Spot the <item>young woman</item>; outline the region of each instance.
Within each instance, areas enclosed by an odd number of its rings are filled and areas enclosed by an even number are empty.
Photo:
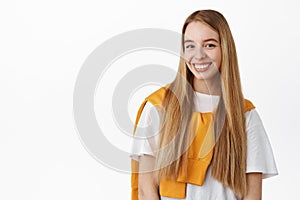
[[[262,179],[276,175],[277,171],[271,147],[261,120],[253,104],[244,98],[242,93],[236,51],[234,41],[226,19],[219,12],[211,10],[201,10],[193,13],[186,19],[182,31],[182,56],[180,60],[177,76],[173,82],[149,95],[142,104],[137,115],[132,151],[132,199],[144,200],[149,199],[154,200],[158,199],[167,200],[182,199],[193,200],[200,199],[208,200],[237,199],[250,200],[262,199]]]

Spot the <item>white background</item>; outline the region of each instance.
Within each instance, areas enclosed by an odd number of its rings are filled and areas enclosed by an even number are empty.
[[[35,200],[74,199],[130,199],[130,174],[120,173],[103,166],[88,153],[81,143],[74,124],[72,107],[74,86],[77,75],[84,61],[95,48],[113,36],[123,32],[139,28],[163,28],[179,32],[186,17],[195,10],[208,8],[218,10],[227,18],[233,33],[237,47],[244,94],[249,99],[255,104],[262,118],[273,148],[280,175],[263,181],[263,199],[295,199],[299,197],[300,164],[299,151],[299,111],[300,63],[299,48],[300,42],[299,17],[300,19],[299,4],[296,0],[234,1],[196,0],[134,1],[74,1],[60,0],[44,1],[32,0],[24,1],[16,0],[0,2],[0,82],[1,101],[0,108],[0,199],[10,200],[25,199]],[[141,60],[142,55],[136,57],[136,62],[132,66],[151,63],[150,60]],[[126,148],[127,144],[116,138],[111,141],[116,145],[121,144]],[[134,104],[130,112],[131,116],[135,114],[138,105]],[[108,119],[112,113],[103,113]],[[107,125],[115,130],[115,124]],[[117,76],[109,75],[116,81]],[[125,71],[131,69],[124,66]],[[171,68],[178,68],[172,64]]]

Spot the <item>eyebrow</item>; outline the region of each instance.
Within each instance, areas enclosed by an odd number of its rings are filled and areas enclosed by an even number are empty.
[[[213,41],[217,43],[219,43],[219,41],[214,38],[207,38],[209,39],[205,39],[203,42]],[[191,42],[193,42],[194,44],[195,41],[188,39],[189,40],[185,40],[184,43]]]

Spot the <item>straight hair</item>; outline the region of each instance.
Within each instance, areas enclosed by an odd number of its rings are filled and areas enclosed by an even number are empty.
[[[245,126],[244,103],[244,98],[242,92],[238,62],[234,40],[228,24],[226,20],[222,14],[213,10],[200,10],[191,14],[185,21],[182,30],[182,52],[184,48],[183,41],[186,28],[191,22],[200,22],[209,26],[219,34],[222,57],[222,62],[220,68],[220,82],[221,92],[219,102],[217,107],[213,113],[213,124],[216,141],[213,152],[212,167],[212,176],[226,186],[232,189],[237,196],[242,197],[246,196],[246,158],[247,146]],[[176,77],[167,89],[163,103],[164,112],[161,112],[160,136],[159,143],[160,151],[158,151],[156,158],[156,169],[159,169],[158,178],[167,178],[176,179],[179,173],[180,167],[186,163],[187,159],[187,152],[186,150],[194,137],[191,133],[192,126],[190,124],[191,116],[193,111],[194,101],[193,81],[194,77],[192,73],[188,68],[184,60],[181,56]]]

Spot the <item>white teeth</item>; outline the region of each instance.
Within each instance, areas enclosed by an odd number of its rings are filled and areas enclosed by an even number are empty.
[[[208,67],[210,64],[206,64],[202,65],[194,64],[195,68],[199,69],[203,69]]]

